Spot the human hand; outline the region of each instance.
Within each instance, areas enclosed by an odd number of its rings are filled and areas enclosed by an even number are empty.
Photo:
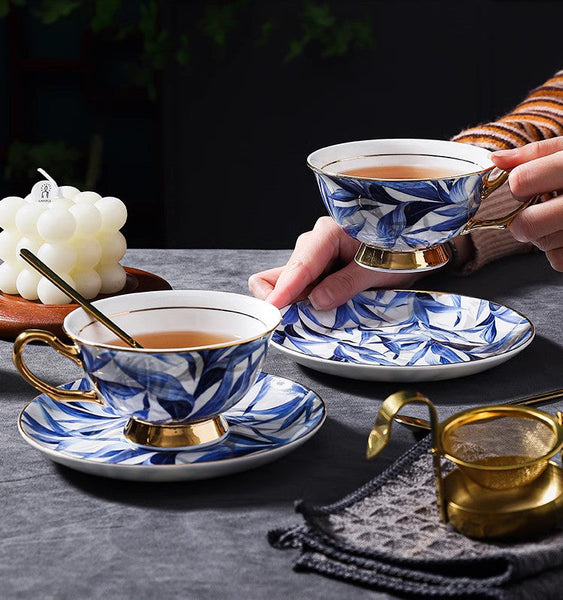
[[[347,235],[331,217],[325,216],[318,219],[312,231],[301,234],[296,241],[295,248],[286,265],[254,274],[249,279],[248,285],[252,294],[273,304],[279,308],[308,297],[314,307],[319,310],[328,310],[341,305],[358,293],[371,287],[384,288],[409,288],[422,274],[406,273],[402,274],[373,271],[360,266],[354,262],[353,258],[359,246],[359,242]]]
[[[502,169],[511,171],[508,179],[511,192],[518,200],[524,200],[538,194],[556,192],[557,196],[542,203],[530,206],[516,216],[508,229],[519,242],[530,242],[546,253],[547,258],[554,269],[563,272],[563,194],[563,136],[528,144],[517,149],[494,152],[491,157],[495,165]]]

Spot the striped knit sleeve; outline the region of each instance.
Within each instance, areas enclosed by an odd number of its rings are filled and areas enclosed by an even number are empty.
[[[493,151],[518,147],[530,142],[563,135],[563,69],[541,86],[533,90],[524,101],[519,104],[508,114],[495,121],[474,127],[461,132],[452,138],[453,141],[463,142],[487,148]]]
[[[453,137],[453,141],[468,143],[486,148],[492,151],[513,148],[532,142],[563,135],[563,69],[542,85],[533,90],[524,101],[519,104],[508,114],[494,121],[465,130]],[[530,244],[523,244],[514,240],[508,232],[495,230],[483,230],[470,233],[474,248],[474,258],[462,268],[462,273],[469,273],[494,260],[510,254],[529,252],[535,248]],[[485,219],[496,217],[507,213],[517,206],[506,184],[486,200],[479,209],[477,217]]]

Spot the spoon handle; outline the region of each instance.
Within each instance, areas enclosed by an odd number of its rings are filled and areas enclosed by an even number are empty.
[[[142,346],[102,313],[87,300],[76,290],[70,286],[58,275],[28,249],[24,248],[20,250],[20,256],[29,264],[77,303],[89,314],[95,319],[99,321],[114,333],[118,337],[130,346],[136,348],[142,348]]]
[[[504,405],[529,405],[546,403],[563,397],[563,389],[559,389],[541,393],[520,399],[512,400],[502,404]],[[397,414],[394,416],[394,420],[399,423],[408,427],[418,429],[427,430],[431,430],[430,422],[426,419]]]
[[[563,395],[563,389],[559,389],[549,392],[545,392],[530,396],[520,400],[513,400],[506,403],[508,405],[529,405],[533,404],[549,402],[549,401],[561,398]]]

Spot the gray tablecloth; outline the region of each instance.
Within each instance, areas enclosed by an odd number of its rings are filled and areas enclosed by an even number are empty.
[[[0,419],[3,427],[0,442],[0,597],[5,598],[193,598],[310,599],[385,598],[390,596],[313,574],[293,572],[291,554],[273,549],[267,541],[267,531],[297,522],[293,507],[298,498],[315,505],[333,503],[374,477],[414,443],[413,433],[396,426],[390,447],[373,463],[365,460],[365,441],[382,399],[405,384],[359,382],[325,375],[297,366],[275,349],[270,350],[264,370],[293,379],[315,389],[328,406],[328,420],[317,435],[285,458],[262,468],[223,478],[198,482],[147,484],[117,481],[82,474],[56,465],[23,441],[15,428],[19,411],[37,393],[19,377],[11,361],[11,343],[0,341]],[[460,379],[415,385],[437,404],[441,418],[472,404],[495,402],[563,386],[563,333],[561,299],[563,276],[552,271],[542,254],[513,257],[491,265],[469,278],[459,278],[443,273],[424,279],[424,288],[451,291],[498,301],[526,314],[535,324],[537,336],[532,345],[510,361],[484,373]],[[247,277],[254,271],[283,263],[288,251],[230,250],[129,250],[123,263],[159,274],[177,288],[211,288],[247,293]],[[31,367],[56,384],[76,379],[80,371],[50,350],[37,346],[25,350]]]

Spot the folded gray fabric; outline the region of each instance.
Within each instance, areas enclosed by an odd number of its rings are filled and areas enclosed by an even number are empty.
[[[425,598],[486,598],[523,600],[528,598],[559,599],[563,597],[563,529],[558,529],[538,539],[510,543],[488,542],[469,539],[438,520],[429,436],[415,446],[378,477],[337,503],[320,507],[311,507],[300,501],[295,508],[304,516],[304,522],[294,527],[276,529],[269,533],[270,544],[280,549],[297,548],[301,551],[294,565],[294,569],[311,571],[402,596]]]

